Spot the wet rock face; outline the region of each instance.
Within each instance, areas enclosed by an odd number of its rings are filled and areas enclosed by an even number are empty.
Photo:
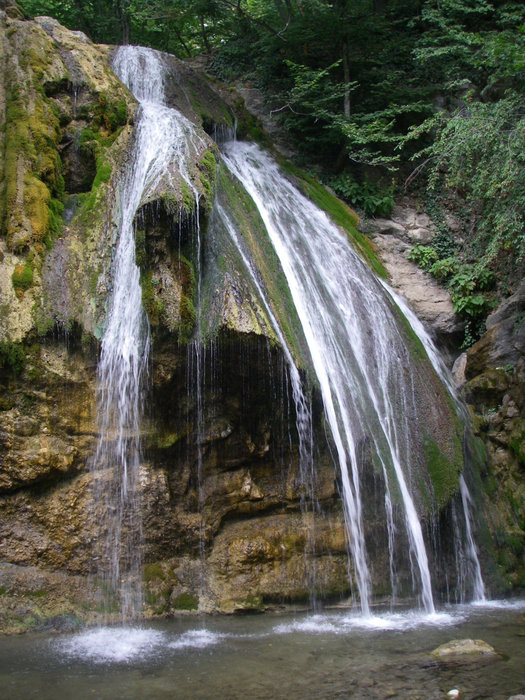
[[[155,595],[155,605],[169,611],[180,596],[187,595],[198,601],[199,609],[230,611],[262,606],[273,601],[308,600],[313,567],[319,568],[324,589],[335,595],[349,588],[342,518],[338,502],[333,464],[326,455],[319,458],[318,498],[326,512],[315,527],[317,543],[309,541],[309,532],[315,531],[308,515],[301,510],[302,495],[309,486],[301,475],[293,405],[281,353],[260,336],[226,332],[202,351],[200,373],[204,383],[200,397],[194,380],[186,394],[180,390],[189,371],[195,377],[197,358],[193,346],[173,372],[154,373],[150,413],[155,430],[144,456],[151,466],[145,506],[146,560],[161,567],[146,585]],[[200,550],[204,555],[204,593],[202,576],[173,577],[168,570],[192,563],[197,567]],[[328,544],[338,538],[337,550]],[[160,527],[164,533],[161,539],[155,536]],[[197,413],[200,404],[205,411]]]
[[[525,285],[523,282],[516,292],[504,302],[487,320],[487,333],[466,353],[463,392],[466,400],[472,408],[477,433],[486,445],[489,458],[489,469],[484,475],[484,487],[489,495],[485,506],[488,513],[488,521],[498,546],[495,554],[500,570],[504,575],[509,586],[522,587],[525,583],[525,572],[523,556],[525,549],[525,490],[524,485],[525,465]]]
[[[148,611],[153,615],[182,609],[223,610],[259,609],[270,602],[308,600],[313,579],[324,595],[338,595],[349,590],[344,532],[333,466],[328,456],[318,456],[317,492],[325,514],[313,527],[311,516],[301,510],[301,500],[307,486],[300,473],[294,409],[281,353],[262,337],[228,334],[206,348],[202,370],[205,376],[201,397],[197,396],[193,379],[197,361],[192,347],[173,348],[173,337],[157,348],[163,372],[154,369],[144,429],[144,456],[141,471],[145,574]],[[97,525],[103,504],[94,502],[89,464],[97,442],[95,394],[95,358],[79,345],[68,350],[61,341],[50,342],[36,349],[18,376],[2,374],[2,389],[10,398],[0,412],[0,558],[16,567],[19,592],[28,589],[37,569],[47,580],[53,571],[62,574],[60,587],[43,611],[51,618],[68,605],[66,578],[90,574],[96,556],[103,556]],[[202,402],[204,413],[199,417],[196,401]]]

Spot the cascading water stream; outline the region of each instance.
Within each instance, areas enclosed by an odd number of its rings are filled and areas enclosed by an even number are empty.
[[[341,472],[347,533],[362,612],[367,616],[370,610],[371,578],[367,555],[362,515],[359,453],[370,441],[380,463],[385,481],[385,515],[388,525],[390,547],[394,546],[391,490],[394,485],[400,494],[404,510],[404,522],[409,544],[413,578],[419,582],[419,592],[423,608],[430,613],[434,611],[429,565],[421,526],[409,486],[412,475],[410,435],[410,421],[418,410],[410,372],[404,371],[412,360],[395,320],[391,303],[380,284],[353,250],[343,233],[321,211],[282,176],[276,164],[254,144],[234,142],[224,145],[223,153],[226,164],[248,191],[259,210],[282,266],[304,331],[321,390]],[[394,575],[391,556],[391,575]]]
[[[162,54],[145,48],[126,46],[116,50],[113,65],[115,72],[134,94],[140,104],[131,161],[119,184],[119,234],[113,266],[113,284],[98,370],[98,397],[100,436],[93,464],[97,502],[105,504],[103,513],[99,513],[101,538],[105,543],[99,568],[113,593],[119,593],[123,621],[134,619],[142,605],[140,576],[141,554],[141,524],[139,491],[141,392],[147,367],[150,343],[149,326],[142,304],[140,273],[135,261],[134,219],[139,208],[154,196],[156,190],[174,187],[183,179],[195,193],[188,172],[190,157],[194,155],[199,138],[191,124],[180,114],[165,105]]]

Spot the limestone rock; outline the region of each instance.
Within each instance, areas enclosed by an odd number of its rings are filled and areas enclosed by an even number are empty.
[[[487,320],[487,331],[478,342],[467,351],[467,361],[465,372],[467,381],[463,388],[464,395],[474,414],[478,436],[485,442],[489,460],[487,484],[491,494],[485,505],[491,530],[500,542],[513,541],[512,547],[499,547],[496,554],[500,571],[506,578],[507,586],[514,586],[524,574],[522,549],[525,544],[525,532],[523,525],[525,514],[525,488],[523,480],[523,470],[525,466],[525,325],[523,321],[525,310],[525,283],[522,282],[516,292],[501,304]]]
[[[487,331],[483,336],[468,352],[467,378],[479,374],[487,369],[494,369],[511,365],[516,365],[519,359],[525,356],[525,281],[522,281],[516,292],[502,303],[486,320]]]
[[[411,206],[394,206],[390,219],[377,219],[365,223],[365,229],[374,242],[378,255],[389,274],[392,287],[405,299],[421,320],[451,366],[455,357],[446,353],[455,353],[463,330],[463,324],[454,311],[449,292],[427,273],[407,258],[414,243],[428,244],[432,240],[434,233],[432,222],[426,214],[419,213]]]

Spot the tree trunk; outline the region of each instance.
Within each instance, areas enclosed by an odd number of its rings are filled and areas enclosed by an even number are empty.
[[[201,32],[206,52],[208,55],[211,54],[211,48],[208,39],[206,31],[206,29],[203,16],[200,16],[199,19],[201,28]]]

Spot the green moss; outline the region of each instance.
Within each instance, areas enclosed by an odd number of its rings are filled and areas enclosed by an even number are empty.
[[[195,198],[193,193],[190,189],[189,186],[185,180],[181,180],[180,187],[181,192],[182,196],[182,201],[181,205],[177,204],[177,209],[180,205],[186,212],[192,212],[195,208]],[[166,194],[164,198],[167,196]]]
[[[305,358],[309,357],[297,312],[283,271],[263,222],[253,201],[239,181],[235,178],[223,167],[219,167],[217,184],[219,201],[223,201],[226,209],[230,212],[230,217],[249,249],[264,282],[271,308],[277,319],[288,346],[298,365],[303,367],[307,365]],[[244,264],[237,249],[233,246],[228,235],[217,230],[214,234],[221,237],[221,243],[217,245],[218,268],[215,280],[210,278],[206,292],[207,297],[214,295],[216,286],[223,283],[224,278],[237,268],[243,277]],[[275,335],[261,305],[261,322],[266,325],[267,333],[271,338]],[[210,335],[215,331],[214,326],[210,323],[206,331]],[[224,264],[222,271],[220,263],[221,258]]]
[[[148,316],[149,321],[152,326],[158,326],[162,309],[162,302],[156,299],[154,288],[158,282],[152,276],[151,270],[146,270],[141,273],[140,280],[142,291],[142,300],[143,306]]]
[[[211,134],[214,125],[220,125],[233,126],[233,117],[225,106],[218,101],[215,92],[211,101],[202,93],[205,77],[199,76],[198,84],[194,81],[189,80],[195,85],[195,88],[189,88],[188,93],[194,110],[200,116],[203,128]]]
[[[138,267],[142,270],[146,270],[147,260],[147,256],[145,244],[145,231],[141,229],[137,229],[135,232],[135,262]]]
[[[260,612],[264,611],[264,605],[262,596],[258,595],[250,595],[245,598],[238,601],[236,607],[243,610],[250,610]],[[305,595],[307,599],[308,593],[306,590]],[[302,600],[304,596],[300,595],[300,599]]]
[[[144,567],[143,578],[145,582],[150,582],[153,580],[161,580],[161,581],[165,579],[165,575],[161,565],[158,563],[153,563],[151,564],[146,564]]]
[[[423,443],[423,448],[427,470],[432,482],[434,500],[438,508],[442,508],[458,490],[461,464],[456,460],[453,462],[441,451],[436,441],[431,436],[426,436]],[[462,454],[462,450],[461,443],[457,434],[454,438],[454,447],[457,456]]]
[[[394,308],[397,321],[403,333],[404,338],[413,355],[420,360],[428,363],[428,356],[424,346],[420,338],[414,331],[408,320],[396,304]]]
[[[97,188],[100,184],[109,182],[111,176],[112,170],[111,165],[107,162],[100,156],[97,160],[97,169],[95,177],[93,183],[92,187]]]
[[[245,106],[244,101],[242,99],[235,101],[234,108],[238,119],[237,130],[239,138],[243,139],[248,137],[262,146],[268,148],[272,147],[271,140],[264,130],[260,121],[247,110]]]
[[[509,446],[512,451],[518,459],[521,465],[525,467],[525,426],[523,422],[514,429],[510,436],[509,442]]]
[[[166,433],[162,434],[156,431],[151,442],[156,448],[161,449],[169,449],[178,443],[185,436],[186,432],[176,432]]]
[[[54,109],[42,90],[35,90],[31,95],[28,88],[10,82],[15,76],[9,76],[7,82],[3,189],[0,201],[0,227],[6,236],[8,245],[12,245],[15,239],[20,241],[20,248],[33,245],[39,253],[43,252],[43,245],[50,247],[57,225],[57,206],[54,202],[63,198],[64,182],[61,172],[62,167],[58,149],[60,137],[60,125]],[[36,70],[31,52],[25,52],[26,63]],[[21,199],[24,207],[20,207]]]
[[[200,179],[205,199],[210,203],[213,199],[215,185],[216,181],[217,163],[215,155],[211,150],[207,150],[201,157],[198,166],[201,171]]]
[[[64,205],[59,199],[52,198],[49,203],[49,219],[48,230],[44,238],[44,245],[48,250],[52,248],[53,243],[57,236],[59,236],[62,231],[64,224],[63,213],[64,209]]]
[[[98,129],[103,129],[110,134],[116,131],[119,127],[124,126],[127,122],[128,116],[127,109],[127,105],[124,99],[115,100],[104,92],[99,94],[97,106],[95,110],[95,116],[92,124]]]
[[[33,269],[31,263],[27,262],[24,265],[20,264],[15,266],[12,276],[12,284],[18,296],[23,295],[23,292],[31,287],[33,283]]]
[[[215,154],[211,150],[207,150],[201,157],[199,163],[199,167],[206,171],[210,178],[213,178],[215,175],[217,164]]]
[[[29,591],[28,590],[27,595],[32,598],[44,598],[48,596],[50,592],[46,589],[39,589],[34,591]]]
[[[198,600],[192,595],[188,593],[183,593],[174,598],[172,602],[172,608],[175,610],[185,610],[189,611],[198,609]]]
[[[105,189],[104,185],[110,180],[112,171],[111,165],[101,155],[97,157],[97,171],[89,193],[82,193],[78,195],[79,208],[75,220],[79,222],[82,227],[90,226],[103,215],[102,201],[105,194]]]

